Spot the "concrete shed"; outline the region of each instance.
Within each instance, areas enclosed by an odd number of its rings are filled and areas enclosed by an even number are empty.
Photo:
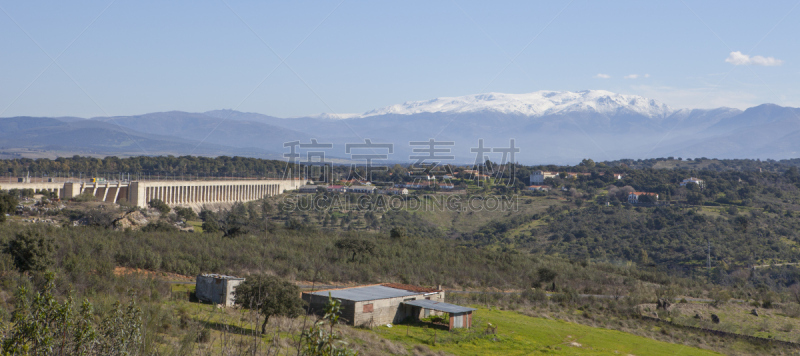
[[[465,307],[457,305],[425,299],[426,300],[416,300],[401,303],[414,309],[413,315],[423,315],[423,317],[428,317],[435,311],[449,314],[449,330],[456,328],[470,328],[472,325],[472,312],[476,310],[475,308]]]
[[[342,305],[342,318],[350,325],[356,325],[371,326],[402,322],[408,318],[418,319],[422,310],[402,303],[417,300],[431,300],[439,302],[444,302],[445,295],[443,290],[402,284],[386,283],[387,284],[372,285],[349,288],[326,290],[311,292],[304,292],[302,298],[308,303],[311,313],[321,313],[328,300],[328,296],[341,301]]]
[[[195,294],[199,301],[208,302],[215,304],[220,304],[229,307],[234,305],[234,292],[237,286],[245,281],[245,279],[231,276],[216,274],[199,274],[196,279],[196,285]]]

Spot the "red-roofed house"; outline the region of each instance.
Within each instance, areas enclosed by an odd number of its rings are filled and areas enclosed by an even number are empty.
[[[641,192],[631,192],[628,197],[628,203],[633,204],[638,204],[639,202],[639,197],[645,195],[654,198],[654,200],[658,200],[658,196],[659,197],[657,193]]]

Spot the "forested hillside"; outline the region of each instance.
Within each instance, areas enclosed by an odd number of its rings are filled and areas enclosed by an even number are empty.
[[[773,313],[781,318],[762,319],[759,328],[738,327],[739,314],[724,317],[721,325],[659,309],[658,317],[693,325],[793,341],[797,339],[793,318],[800,318],[800,242],[800,172],[793,162],[722,161],[659,159],[637,168],[621,162],[584,161],[575,167],[500,165],[490,162],[474,167],[446,166],[453,174],[454,189],[412,189],[408,196],[369,195],[319,190],[313,193],[288,193],[244,203],[188,208],[151,201],[148,208],[98,202],[90,195],[60,202],[31,191],[10,190],[0,196],[6,221],[0,225],[0,319],[11,320],[16,287],[38,292],[48,271],[54,272],[57,300],[71,293],[99,302],[97,319],[115,310],[102,302],[109,298],[140,302],[147,308],[144,329],[165,339],[147,339],[144,348],[151,350],[177,344],[176,338],[195,340],[205,330],[217,328],[184,311],[193,305],[158,281],[145,282],[120,275],[120,270],[179,276],[210,272],[240,275],[270,274],[303,285],[348,285],[390,282],[432,286],[443,285],[454,300],[620,330],[641,332],[644,336],[731,353],[761,353],[761,346],[732,344],[680,329],[657,333],[638,317],[654,302],[686,300],[680,308],[694,311],[692,303],[708,303],[721,308],[731,297],[737,300],[725,313],[756,307],[758,313]],[[99,159],[77,157],[54,160],[0,161],[9,174],[22,172],[85,171],[108,172],[139,169],[140,175],[258,177],[283,174],[284,162],[242,158],[148,157]],[[395,165],[377,175],[373,183],[381,187],[414,179],[407,166]],[[560,172],[543,183],[546,190],[527,190],[529,173],[538,170]],[[360,173],[345,166],[334,166],[335,178],[358,178]],[[659,197],[628,203],[630,192],[653,192]],[[491,176],[480,180],[454,173],[469,169]],[[702,180],[702,184],[680,184],[690,176]],[[124,296],[132,288],[139,288],[145,295]],[[508,201],[500,208],[491,202]]]

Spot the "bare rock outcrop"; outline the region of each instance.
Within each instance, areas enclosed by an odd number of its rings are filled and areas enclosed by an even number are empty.
[[[114,221],[113,224],[115,230],[122,230],[129,229],[136,230],[140,229],[148,224],[148,220],[141,212],[137,211],[126,213],[119,218]]]

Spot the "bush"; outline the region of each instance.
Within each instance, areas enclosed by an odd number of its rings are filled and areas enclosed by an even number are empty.
[[[15,267],[21,272],[32,271],[44,271],[55,263],[53,256],[55,249],[55,245],[53,239],[45,235],[44,231],[40,230],[29,229],[29,230],[16,234],[14,238],[8,243],[4,251],[12,256]]]
[[[0,355],[54,355],[56,350],[66,351],[65,354],[86,355],[134,355],[142,345],[141,328],[142,328],[141,311],[133,302],[124,308],[118,301],[103,319],[95,319],[92,304],[85,300],[78,306],[70,296],[62,303],[57,300],[54,294],[56,290],[53,273],[47,273],[44,288],[33,296],[24,288],[20,288],[16,295],[17,303],[11,327],[0,341]]]
[[[163,215],[164,215],[168,214],[171,210],[169,206],[161,200],[159,199],[153,199],[148,203],[149,207],[154,209],[158,211]]]
[[[95,201],[96,197],[92,193],[91,191],[85,191],[79,195],[72,198],[72,200],[78,202],[82,202]]]
[[[194,212],[194,210],[190,208],[180,207],[175,207],[175,209],[174,210],[177,216],[185,221],[196,220],[198,219],[198,215]]]
[[[144,232],[176,232],[180,230],[173,225],[168,222],[161,220],[149,223],[141,229]]]
[[[304,302],[300,298],[300,289],[295,285],[279,277],[265,275],[249,276],[247,280],[238,286],[235,291],[235,303],[251,309],[257,309],[264,318],[261,330],[262,334],[266,333],[266,326],[270,317],[280,315],[290,317],[296,317],[302,314]]]
[[[546,267],[541,267],[537,270],[538,282],[539,283],[548,283],[553,282],[558,275],[559,274],[555,271]]]
[[[521,297],[529,302],[535,303],[539,303],[546,302],[548,298],[547,299],[547,294],[544,290],[540,289],[527,289],[521,293]]]
[[[197,342],[201,343],[205,343],[209,342],[211,338],[211,334],[209,329],[205,328],[198,333],[197,340]]]
[[[89,210],[80,215],[87,221],[89,225],[98,226],[108,228],[112,226],[114,221],[120,216],[118,211],[115,209],[110,209],[106,206],[102,205],[97,208]]]
[[[17,196],[6,192],[0,192],[0,222],[4,222],[6,218],[5,214],[11,214],[15,212],[16,208],[19,203]]]
[[[406,233],[406,232],[405,228],[401,227],[393,227],[390,232],[390,237],[393,239],[397,240],[401,240],[405,237]]]

